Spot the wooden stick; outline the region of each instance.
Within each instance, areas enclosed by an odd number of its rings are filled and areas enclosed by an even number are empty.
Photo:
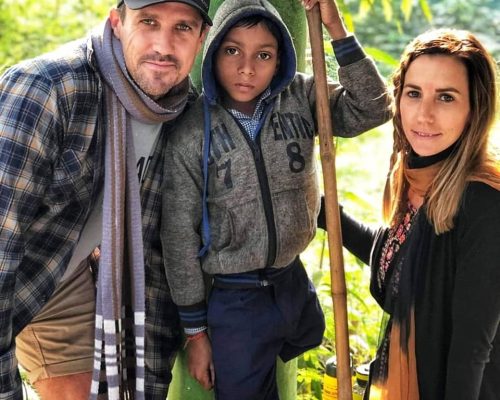
[[[320,152],[325,192],[326,216],[330,261],[331,291],[333,303],[335,331],[336,338],[335,343],[337,362],[338,400],[352,400],[352,381],[350,363],[349,340],[347,312],[347,298],[342,249],[342,242],[336,180],[335,153],[333,138],[332,121],[330,111],[323,42],[322,24],[319,6],[317,3],[311,10],[306,11],[311,45],[316,94],[316,112],[319,132]]]

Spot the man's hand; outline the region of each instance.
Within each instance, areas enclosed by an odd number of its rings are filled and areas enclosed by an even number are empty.
[[[215,373],[212,358],[211,344],[208,335],[204,334],[202,337],[192,340],[187,343],[188,370],[191,376],[199,382],[204,389],[209,390],[213,388],[215,380]]]
[[[338,40],[346,37],[348,33],[343,22],[341,17],[335,0],[301,0],[302,4],[307,11],[313,8],[315,4],[319,3],[322,22],[325,27],[330,35],[331,39]]]

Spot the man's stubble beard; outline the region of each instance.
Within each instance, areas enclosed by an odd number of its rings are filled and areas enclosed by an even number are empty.
[[[136,83],[141,89],[145,93],[152,98],[156,100],[168,94],[168,93],[177,83],[177,73],[172,73],[167,75],[158,72],[152,73],[149,77],[139,72],[133,78]]]

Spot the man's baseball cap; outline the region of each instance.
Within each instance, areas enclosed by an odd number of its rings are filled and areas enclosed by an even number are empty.
[[[201,14],[204,20],[208,25],[212,25],[212,21],[208,14],[210,4],[210,0],[118,0],[117,7],[124,3],[128,6],[127,7],[134,10],[144,8],[144,7],[158,3],[169,2],[177,2],[186,4],[193,7],[198,10]]]

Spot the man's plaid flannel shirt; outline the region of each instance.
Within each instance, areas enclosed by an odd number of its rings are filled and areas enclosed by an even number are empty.
[[[101,102],[102,89],[100,79],[91,62],[92,52],[89,41],[73,42],[60,51],[14,66],[0,78],[0,399],[22,399],[21,386],[15,355],[15,337],[32,319],[50,296],[66,267],[89,212],[94,206],[103,184],[103,148],[104,138]],[[163,160],[169,126],[165,125],[156,145],[151,163],[141,190],[146,274],[146,398],[164,400],[171,376],[170,370],[181,339],[177,311],[171,300],[164,272],[159,233]]]

